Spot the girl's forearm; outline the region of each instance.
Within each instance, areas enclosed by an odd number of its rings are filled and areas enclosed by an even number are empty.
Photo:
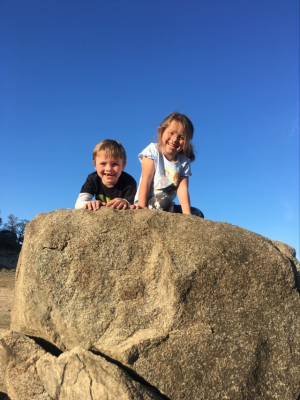
[[[142,179],[141,183],[140,183],[138,199],[138,205],[143,208],[147,207],[147,200],[150,186],[147,181],[148,180]]]
[[[182,209],[182,213],[185,214],[191,214],[191,210],[189,198],[188,200],[184,199],[181,200],[179,199],[180,204]]]
[[[150,159],[146,157],[143,157],[142,164],[142,175],[139,190],[138,201],[138,205],[143,208],[147,207],[148,200],[148,196],[151,184],[153,180],[154,172],[154,160]]]
[[[182,213],[185,214],[191,214],[190,197],[189,198],[188,185],[188,178],[183,178],[180,183],[177,191],[177,195],[182,209]]]

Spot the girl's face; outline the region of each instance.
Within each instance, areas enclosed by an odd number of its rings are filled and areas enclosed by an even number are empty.
[[[185,133],[182,125],[180,122],[173,120],[170,124],[164,131],[161,137],[161,143],[160,148],[166,158],[170,161],[177,161],[177,153],[183,150],[184,145],[185,141]]]

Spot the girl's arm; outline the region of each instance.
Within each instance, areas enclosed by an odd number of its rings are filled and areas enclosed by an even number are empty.
[[[190,200],[189,196],[188,187],[188,176],[185,176],[181,178],[177,191],[177,195],[181,206],[182,208],[182,213],[185,214],[191,214]]]
[[[145,155],[142,160],[142,170],[140,186],[139,187],[138,204],[140,207],[145,208],[147,207],[147,202],[149,190],[154,176],[154,160],[146,157]]]

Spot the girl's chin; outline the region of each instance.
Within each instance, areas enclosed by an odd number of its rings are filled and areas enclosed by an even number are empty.
[[[164,156],[169,160],[167,161],[174,162],[172,161],[177,161],[177,152],[173,153],[167,152],[163,152]]]
[[[178,151],[177,149],[172,149],[168,148],[170,149],[166,149],[166,153],[170,155],[175,155],[179,152]]]

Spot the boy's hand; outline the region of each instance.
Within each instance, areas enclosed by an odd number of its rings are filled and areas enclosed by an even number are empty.
[[[130,203],[125,199],[120,198],[116,198],[110,201],[110,202],[105,205],[108,207],[110,207],[114,209],[118,209],[119,210],[124,209],[124,210],[130,207]]]
[[[92,210],[96,211],[100,209],[101,206],[106,206],[106,203],[103,202],[99,200],[94,200],[96,201],[92,201],[85,204],[83,208],[88,210]]]
[[[130,209],[141,209],[144,207],[142,207],[137,204],[133,204],[135,205],[130,205]],[[145,208],[147,208],[146,206]]]

